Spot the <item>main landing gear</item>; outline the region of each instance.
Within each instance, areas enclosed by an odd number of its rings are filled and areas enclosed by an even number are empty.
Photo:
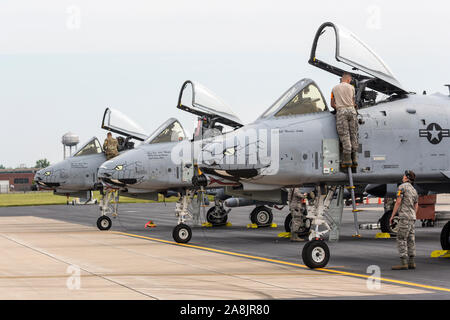
[[[443,250],[450,250],[450,222],[449,220],[444,226],[441,232],[440,241],[441,241],[441,245]]]
[[[215,205],[208,210],[206,216],[206,220],[214,226],[221,226],[226,224],[228,219],[228,213],[232,210],[230,209],[225,209],[223,205],[223,201],[219,200],[220,199],[215,199]]]
[[[257,225],[258,227],[269,226],[272,224],[273,218],[273,214],[271,209],[265,206],[257,206],[250,214],[250,218],[251,222]]]
[[[330,257],[330,250],[324,240],[324,235],[330,231],[335,223],[331,217],[327,213],[329,209],[337,188],[337,186],[329,187],[327,193],[323,194],[320,186],[316,186],[316,195],[313,206],[308,206],[307,211],[308,213],[306,217],[311,220],[311,227],[309,236],[309,240],[304,246],[302,252],[302,257],[304,264],[310,268],[322,268],[326,266]]]
[[[112,215],[115,218],[118,214],[119,190],[115,189],[106,189],[100,202],[100,212],[101,214],[97,221],[97,225],[98,229],[103,231],[108,230],[112,227],[112,222],[108,215]]]

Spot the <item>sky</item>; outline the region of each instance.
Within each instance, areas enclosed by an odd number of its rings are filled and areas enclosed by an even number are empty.
[[[63,159],[61,136],[70,131],[78,135],[82,144],[94,136],[104,139],[106,132],[100,128],[105,107],[112,107],[126,114],[150,133],[169,117],[177,117],[189,132],[193,132],[195,117],[176,108],[179,91],[185,80],[198,81],[221,97],[246,124],[252,122],[294,83],[303,78],[311,78],[317,83],[326,98],[338,78],[307,63],[316,29],[324,22],[331,21],[345,26],[371,47],[389,66],[396,77],[407,90],[449,93],[443,85],[450,82],[449,1],[395,1],[327,0],[307,1],[229,0],[152,1],[148,0],[39,0],[1,0],[0,5],[0,79],[0,163],[6,167],[33,166],[38,159],[46,158],[53,164]]]

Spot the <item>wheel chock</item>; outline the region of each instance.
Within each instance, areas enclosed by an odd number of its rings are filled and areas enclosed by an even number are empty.
[[[206,222],[201,225],[203,227],[219,227],[223,226],[230,227],[233,225],[229,222],[225,223],[226,224],[221,224],[213,225],[213,224],[209,222]]]
[[[379,239],[384,238],[391,238],[390,234],[388,233],[377,233],[375,237],[375,238]]]
[[[361,234],[355,234],[351,236],[354,238],[361,238],[362,237]]]
[[[356,213],[359,212],[364,211],[361,209],[356,209],[351,211],[355,213],[356,211]]]
[[[145,224],[145,228],[152,228],[156,227],[156,223],[155,225],[151,219],[150,221]]]
[[[291,236],[291,232],[282,232],[278,234],[278,237],[283,238],[290,238]]]
[[[268,224],[264,225],[262,225],[258,226],[257,224],[253,223],[247,225],[247,228],[251,228],[254,229],[266,227],[276,228],[278,227],[277,224],[273,223],[269,225]]]
[[[431,253],[431,258],[450,258],[450,250],[436,250]]]

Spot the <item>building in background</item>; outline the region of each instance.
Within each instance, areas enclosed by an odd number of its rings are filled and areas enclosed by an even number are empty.
[[[35,173],[40,169],[32,168],[20,168],[18,169],[0,169],[0,193],[12,191],[29,191],[34,190],[33,184],[33,180]],[[6,181],[8,181],[9,186],[7,188],[6,185],[7,185]]]

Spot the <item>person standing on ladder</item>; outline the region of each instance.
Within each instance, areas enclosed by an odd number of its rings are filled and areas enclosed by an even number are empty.
[[[336,126],[338,135],[343,147],[343,154],[342,167],[357,167],[358,163],[358,125],[355,101],[355,88],[351,85],[352,77],[349,73],[344,73],[341,79],[341,83],[335,86],[332,91],[331,100],[331,105],[336,111]]]

